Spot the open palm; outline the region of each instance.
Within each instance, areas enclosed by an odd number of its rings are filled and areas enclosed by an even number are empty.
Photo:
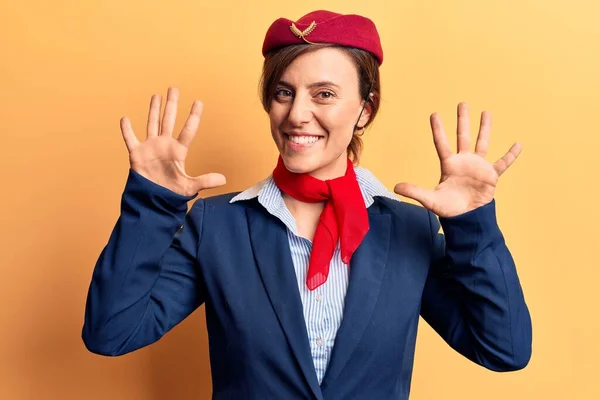
[[[521,144],[515,143],[505,155],[493,164],[485,159],[489,145],[491,126],[491,113],[484,111],[481,116],[480,126],[474,154],[470,150],[470,126],[468,105],[464,103],[459,103],[457,112],[458,116],[457,129],[457,153],[453,154],[449,144],[440,119],[437,113],[431,115],[430,120],[434,142],[440,160],[441,174],[438,186],[431,190],[426,189],[407,183],[398,183],[393,190],[398,194],[418,201],[426,208],[441,217],[452,217],[475,209],[492,201],[497,183],[499,178],[521,153]]]
[[[185,170],[185,163],[189,147],[194,138],[198,128],[203,108],[201,101],[194,101],[188,117],[183,128],[177,138],[172,137],[176,118],[179,93],[178,88],[169,88],[162,122],[160,117],[161,103],[161,95],[155,94],[151,99],[147,125],[147,139],[141,143],[137,138],[132,129],[129,119],[125,117],[121,119],[121,129],[129,154],[131,169],[153,182],[181,195],[190,196],[197,194],[201,190],[213,188],[226,184],[226,179],[222,174],[210,173],[194,177],[188,175]]]

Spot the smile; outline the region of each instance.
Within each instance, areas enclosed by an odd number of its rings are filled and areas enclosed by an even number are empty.
[[[301,136],[295,135],[291,136],[286,134],[287,140],[295,144],[306,145],[310,145],[315,143],[323,137],[321,136]]]

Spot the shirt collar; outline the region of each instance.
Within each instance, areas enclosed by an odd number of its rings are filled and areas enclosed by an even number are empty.
[[[229,203],[245,200],[249,200],[258,197],[258,201],[272,213],[275,203],[279,207],[283,202],[283,197],[281,192],[275,183],[272,174],[265,179],[257,183],[251,187],[232,198]],[[400,201],[392,192],[388,191],[382,183],[369,171],[362,167],[354,167],[359,187],[367,208],[371,206],[374,202],[374,198],[378,196]],[[276,199],[281,199],[281,201],[276,201]]]

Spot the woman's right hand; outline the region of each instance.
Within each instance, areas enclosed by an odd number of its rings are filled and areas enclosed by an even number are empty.
[[[189,176],[185,171],[185,162],[189,147],[195,136],[202,112],[202,104],[199,100],[194,101],[190,113],[182,130],[176,139],[172,136],[176,118],[179,93],[178,88],[169,88],[163,117],[160,122],[161,96],[158,94],[152,95],[147,125],[147,139],[143,142],[139,142],[132,129],[130,121],[127,117],[123,117],[120,122],[122,134],[129,153],[131,169],[155,183],[183,196],[192,196],[205,189],[209,189],[225,185],[226,179],[222,174],[210,173],[195,177]]]

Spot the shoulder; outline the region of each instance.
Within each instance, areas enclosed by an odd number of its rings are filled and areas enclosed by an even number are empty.
[[[417,229],[421,227],[428,230],[435,229],[436,220],[432,213],[420,205],[401,201],[396,194],[388,190],[382,182],[370,171],[363,167],[354,167],[360,187],[368,207],[375,207],[375,212],[380,212],[392,216],[393,221],[404,226],[408,226],[412,229]]]
[[[392,243],[401,243],[412,251],[421,251],[418,249],[429,249],[432,244],[432,239],[439,231],[439,224],[434,214],[419,204],[416,204],[394,200],[388,198],[378,197],[373,206],[378,207],[381,214],[390,216],[390,232],[392,236]]]
[[[236,233],[247,231],[248,216],[247,212],[249,208],[259,208],[257,199],[252,199],[236,202],[230,202],[240,192],[231,192],[197,199],[191,206],[188,215],[189,220],[195,225],[203,238],[212,237],[222,237],[223,232],[229,238],[233,238]]]
[[[393,224],[409,229],[414,232],[421,231],[430,235],[439,230],[439,222],[436,216],[421,205],[391,199],[384,197],[377,197],[375,205],[378,207],[382,214],[387,214],[391,216]]]
[[[221,207],[229,205],[230,201],[241,192],[230,192],[226,193],[203,198],[204,203],[213,207]],[[231,204],[234,205],[235,203]]]
[[[421,220],[427,222],[430,217],[429,211],[420,205],[392,199],[385,197],[376,197],[376,203],[379,207],[382,213],[386,213],[392,215],[393,218],[412,220]]]
[[[252,198],[247,200],[231,202],[234,197],[238,196],[241,192],[232,192],[200,198],[193,203],[192,211],[197,212],[216,214],[222,215],[229,214],[235,215],[244,212],[249,207],[255,207],[258,202],[256,198]]]

